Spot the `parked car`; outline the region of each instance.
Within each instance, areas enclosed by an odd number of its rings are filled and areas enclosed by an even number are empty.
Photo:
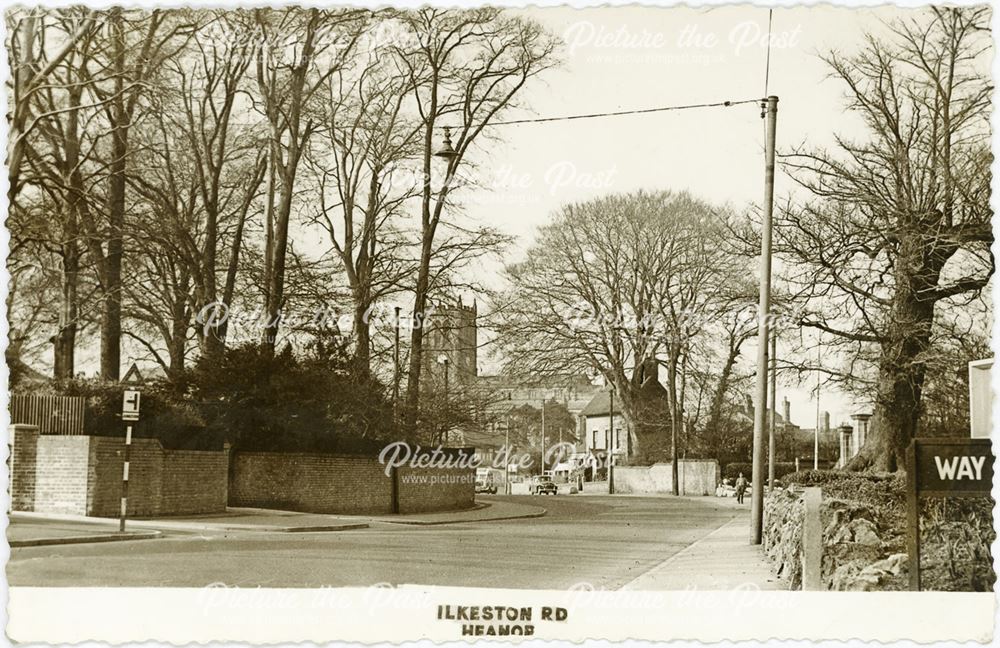
[[[548,479],[543,478],[536,481],[532,484],[532,493],[536,495],[548,494],[555,495],[557,494],[558,489],[555,483]]]

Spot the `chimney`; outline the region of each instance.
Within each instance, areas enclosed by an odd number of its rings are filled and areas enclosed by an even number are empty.
[[[791,425],[790,416],[790,402],[787,397],[783,397],[783,410],[784,422],[786,426]]]
[[[649,380],[658,381],[658,362],[655,356],[649,356],[643,363],[643,371],[641,379],[641,384],[645,384]]]
[[[824,411],[822,417],[822,429],[821,427],[822,432],[827,433],[830,431],[830,415],[828,411]]]

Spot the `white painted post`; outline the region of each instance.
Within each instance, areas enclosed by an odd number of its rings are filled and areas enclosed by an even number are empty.
[[[126,528],[127,506],[129,478],[130,452],[132,437],[132,425],[128,424],[126,430],[126,436],[124,450],[121,498],[120,503],[119,532],[125,532]]]
[[[822,581],[822,552],[823,548],[822,527],[820,512],[822,500],[822,490],[818,487],[809,487],[804,489],[804,504],[805,512],[803,524],[802,589],[806,591],[818,591],[824,589]]]

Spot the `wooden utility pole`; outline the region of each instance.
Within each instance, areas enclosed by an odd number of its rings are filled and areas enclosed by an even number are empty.
[[[772,223],[775,163],[776,120],[778,97],[771,95],[766,101],[765,180],[761,242],[759,302],[758,318],[759,322],[757,339],[758,347],[753,445],[751,520],[751,544],[761,544],[763,523],[764,468],[763,464],[764,446],[764,433],[767,422],[768,352],[770,312]]]
[[[614,459],[615,429],[614,430],[615,418],[614,387],[612,386],[609,392],[610,400],[609,417],[610,423],[609,428],[608,451],[608,490],[609,494],[614,494],[614,479],[613,475]]]
[[[819,440],[821,421],[821,363],[821,336],[819,342],[817,349],[817,378],[816,397],[817,401],[816,406],[816,420],[814,432],[813,470],[819,470],[818,462]]]
[[[545,401],[543,397],[541,404],[541,447],[540,451],[541,457],[541,473],[545,473]]]
[[[397,306],[394,309],[395,318],[394,319],[394,339],[393,358],[394,362],[393,377],[393,406],[394,416],[397,415],[400,383],[400,333],[399,329],[401,308]]]
[[[510,453],[510,432],[511,420],[510,409],[508,409],[506,419],[505,435],[504,458],[504,463],[503,467],[504,473],[504,494],[510,494],[509,477]]]
[[[768,444],[768,492],[770,493],[774,487],[775,475],[775,448],[776,444],[775,440],[776,420],[777,416],[776,407],[777,400],[776,395],[777,355],[777,330],[773,330],[771,337],[771,346],[770,361],[771,365],[770,378],[769,403],[770,414]]]

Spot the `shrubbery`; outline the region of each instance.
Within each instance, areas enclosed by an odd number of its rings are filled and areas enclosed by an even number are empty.
[[[726,465],[722,471],[722,477],[729,479],[736,479],[742,471],[745,478],[750,480],[752,475],[752,463],[746,462],[734,462]],[[795,464],[792,462],[775,462],[775,478],[780,480],[789,474],[795,472]],[[767,474],[767,465],[765,462],[764,466],[765,478]]]
[[[396,439],[398,433],[386,387],[365,371],[360,371],[341,345],[314,343],[303,356],[295,356],[288,347],[272,355],[259,345],[248,345],[226,350],[217,359],[199,358],[192,369],[175,374],[174,382],[151,383],[142,385],[141,418],[132,430],[135,438],[158,438],[166,448],[217,450],[227,441],[237,450],[361,453],[368,454],[380,451],[386,439]],[[123,385],[113,382],[80,379],[48,383],[31,392],[86,397],[85,434],[101,436],[125,436],[121,413]]]
[[[825,497],[829,497],[860,502],[873,508],[885,527],[901,529],[905,516],[905,473],[865,473],[842,470],[808,470],[790,474],[783,480],[786,485],[793,483],[802,486],[821,486]]]
[[[272,355],[259,345],[247,345],[227,350],[217,359],[201,358],[187,377],[191,396],[197,402],[209,429],[221,431],[237,450],[367,453],[380,450],[383,440],[397,436],[391,403],[386,396],[386,388],[367,372],[361,372],[343,348],[333,344],[326,346],[316,344],[305,357],[296,357],[288,347]]]

